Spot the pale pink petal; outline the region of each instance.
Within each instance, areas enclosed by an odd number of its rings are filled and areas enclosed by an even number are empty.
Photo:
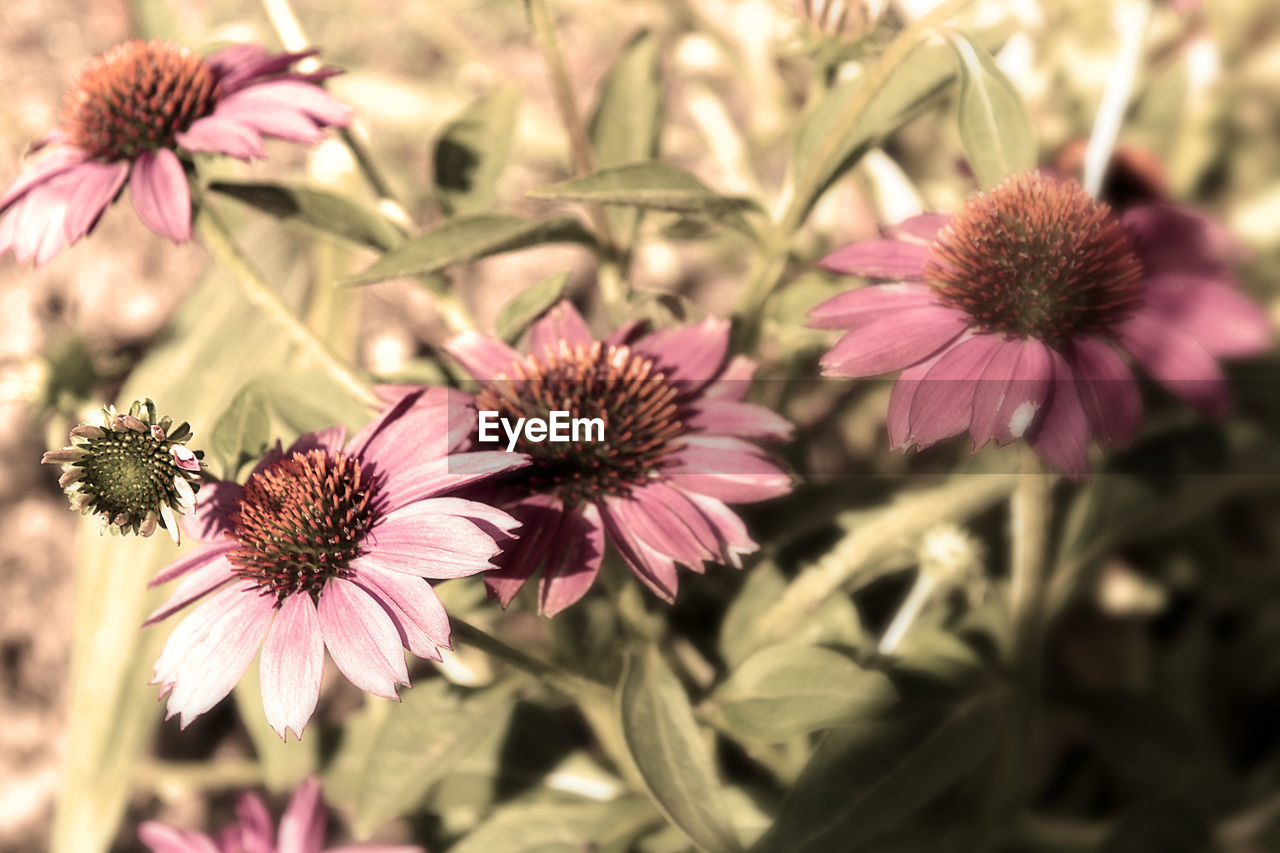
[[[87,158],[87,154],[79,148],[66,147],[56,149],[32,163],[19,176],[6,190],[0,198],[0,215],[19,199],[34,187],[67,170],[83,164]]]
[[[310,776],[300,785],[293,795],[282,817],[279,829],[279,841],[276,853],[320,853],[323,845],[327,820],[318,778]]]
[[[674,601],[678,585],[677,571],[674,562],[668,557],[659,553],[635,537],[625,522],[617,518],[613,510],[614,498],[607,498],[601,502],[597,502],[607,536],[632,571],[658,596],[669,603]]]
[[[260,595],[253,585],[239,584],[229,587],[209,598],[180,623],[168,640],[157,664],[155,680],[170,690],[167,707],[169,717],[179,713],[183,729],[197,716],[206,712],[228,694],[244,673],[262,641],[274,612],[275,597]]]
[[[177,566],[181,566],[180,570],[169,576],[185,575],[166,602],[150,614],[143,624],[144,628],[163,620],[226,583],[234,579],[232,566],[225,556],[230,550],[230,544],[200,550],[187,559],[166,568],[165,572],[170,572]],[[155,585],[157,581],[153,579],[150,585]],[[199,558],[192,562],[192,557]]]
[[[844,247],[824,257],[817,265],[823,269],[840,274],[882,279],[919,280],[923,273],[923,267],[929,256],[929,251],[926,246],[892,239],[878,239],[858,242]]]
[[[487,570],[501,550],[494,537],[495,531],[508,536],[520,523],[509,514],[483,503],[455,498],[432,498],[409,504],[385,516],[370,532],[368,542],[380,565],[389,569],[423,577],[440,578],[460,577]]]
[[[594,339],[584,320],[573,305],[566,300],[562,300],[530,326],[530,352],[540,358],[549,346],[553,351],[558,349],[560,340],[572,345],[581,344],[590,344]]]
[[[247,161],[264,156],[261,136],[257,130],[239,121],[215,114],[197,120],[186,130],[175,135],[175,140],[183,149],[193,152],[221,154]]]
[[[447,453],[447,435],[443,418],[431,418],[429,410],[416,408],[419,397],[410,394],[376,416],[351,439],[344,451],[347,455],[360,458],[366,465],[375,464],[380,473],[388,473],[420,456],[433,460]]]
[[[387,608],[401,636],[402,645],[418,657],[440,660],[439,648],[451,649],[451,629],[445,609],[429,583],[421,578],[382,568],[375,554],[358,557],[350,563],[356,571],[354,582],[364,587]]]
[[[162,148],[139,155],[135,162],[130,183],[132,200],[136,211],[145,224],[157,233],[179,243],[185,242],[190,238],[191,218],[190,192],[182,165],[172,150]]]
[[[973,451],[993,439],[998,447],[1023,437],[1035,422],[1051,391],[1052,361],[1050,349],[1036,338],[1008,340],[994,356],[984,372],[974,396],[971,430]]]
[[[387,509],[392,510],[408,503],[457,489],[469,484],[524,467],[529,464],[529,457],[523,454],[495,450],[466,452],[435,459],[419,459],[392,470],[383,487],[388,503]]]
[[[1110,345],[1096,338],[1082,337],[1074,341],[1067,355],[1068,362],[1076,379],[1076,389],[1082,405],[1092,427],[1093,434],[1100,444],[1125,448],[1132,442],[1141,425],[1143,408],[1140,390],[1125,362]]]
[[[906,368],[938,351],[965,331],[969,318],[962,312],[939,304],[907,309],[874,320],[846,335],[821,360],[824,374],[851,378],[873,376]]]
[[[935,304],[936,290],[927,284],[901,283],[868,286],[844,292],[820,304],[809,312],[808,326],[815,328],[835,328],[854,329],[908,308],[920,308]]]
[[[688,416],[684,418],[685,430],[729,434],[743,438],[768,441],[785,441],[790,438],[793,428],[791,423],[771,410],[762,406],[726,400],[700,399],[688,406]]]
[[[483,381],[511,375],[513,366],[523,358],[517,352],[501,342],[473,331],[467,331],[453,338],[445,344],[445,350],[464,367],[473,378]]]
[[[917,216],[911,217],[887,228],[887,234],[897,239],[913,240],[926,244],[933,243],[942,227],[949,223],[952,217],[944,214],[922,214]]]
[[[1174,273],[1149,278],[1144,291],[1141,312],[1152,312],[1158,321],[1175,326],[1195,339],[1207,352],[1216,357],[1250,357],[1269,351],[1273,342],[1273,330],[1266,314],[1256,303],[1230,285],[1214,279]]]
[[[1076,384],[1066,360],[1055,350],[1049,349],[1053,375],[1053,386],[1037,426],[1028,437],[1028,443],[1041,459],[1051,467],[1075,479],[1089,474],[1088,448],[1090,437],[1090,425],[1076,391]]]
[[[326,584],[320,598],[318,610],[322,635],[330,655],[339,669],[353,684],[369,693],[387,698],[398,699],[396,685],[410,683],[399,635],[389,616],[374,598],[351,582],[340,578],[332,578]]]
[[[664,477],[680,488],[733,503],[761,501],[786,494],[792,487],[792,479],[754,445],[731,436],[693,436],[682,437],[682,445],[672,456],[672,465],[663,469]]]
[[[539,610],[547,616],[553,617],[582,598],[595,581],[605,549],[605,538],[603,525],[598,508],[593,504],[587,503],[570,512],[565,513],[547,550],[547,560],[539,586]]]
[[[144,821],[138,828],[139,840],[155,853],[219,853],[219,849],[209,837],[196,832],[179,830],[154,821]]]
[[[908,442],[926,448],[941,440],[961,433],[969,428],[973,416],[975,395],[983,372],[1003,343],[999,336],[987,334],[971,337],[949,348],[923,378],[912,399],[909,420]]]
[[[1225,379],[1215,359],[1191,336],[1174,327],[1161,323],[1148,313],[1140,312],[1126,319],[1115,331],[1118,340],[1142,365],[1146,372],[1181,397],[1211,416],[1225,417],[1230,407]]]
[[[112,162],[89,161],[79,165],[66,176],[74,178],[75,183],[68,200],[68,211],[64,221],[64,232],[68,243],[74,243],[86,234],[98,220],[106,208],[114,199],[129,175],[129,162],[121,160]]]
[[[719,374],[728,350],[730,326],[729,321],[719,318],[709,317],[697,324],[661,329],[640,339],[632,347],[633,352],[652,359],[657,367],[671,380],[697,385],[715,379]]]
[[[683,491],[684,496],[694,504],[702,515],[715,529],[721,543],[720,549],[722,561],[738,569],[742,568],[742,556],[753,553],[758,550],[758,545],[750,536],[745,525],[737,514],[723,502],[714,498]]]
[[[287,740],[286,733],[291,729],[297,739],[301,737],[318,701],[324,662],[324,646],[317,611],[310,594],[304,592],[288,595],[280,606],[263,644],[260,662],[260,685],[264,710],[269,724],[283,740]]]

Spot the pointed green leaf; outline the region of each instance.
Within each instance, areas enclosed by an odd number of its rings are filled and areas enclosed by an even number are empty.
[[[651,646],[635,656],[619,688],[618,701],[624,740],[651,797],[668,819],[702,849],[710,851],[730,851],[739,849],[721,793],[710,752],[697,725],[685,691],[656,649]]]
[[[208,186],[209,190],[235,199],[282,220],[298,223],[378,251],[386,251],[404,241],[405,235],[401,229],[379,213],[331,192],[292,184],[278,183],[215,181]]]
[[[749,657],[712,695],[713,708],[726,730],[742,737],[777,744],[799,735],[877,715],[896,700],[896,693],[889,679],[882,673],[860,667],[846,656],[824,648],[809,646],[776,646],[766,648]]]
[[[244,462],[261,457],[269,442],[269,417],[266,398],[255,379],[243,386],[217,420],[210,431],[208,446],[213,457],[221,463],[224,478],[234,478],[236,472]]]
[[[829,732],[819,744],[811,760],[784,801],[774,824],[750,853],[823,853],[830,850],[855,851],[878,849],[874,838],[928,803],[979,764],[994,747],[1001,723],[1000,706],[992,695],[967,698],[939,720],[895,717]]]
[[[748,198],[720,195],[689,172],[659,161],[649,161],[602,168],[590,174],[553,185],[533,189],[527,194],[534,198],[619,205],[720,218],[758,207],[756,202]]]
[[[960,85],[958,103],[960,135],[970,162],[981,188],[991,188],[1007,175],[1032,169],[1036,166],[1038,156],[1035,129],[1025,105],[1013,84],[986,50],[965,35],[950,33],[948,39],[960,62]]]
[[[581,851],[624,840],[661,818],[643,797],[625,796],[609,802],[539,803],[518,803],[498,809],[484,822],[449,849],[449,853],[546,853],[553,850]]]
[[[403,702],[389,711],[384,722],[373,741],[363,770],[353,827],[357,835],[364,839],[389,819],[409,813],[421,802],[432,785],[447,774],[486,738],[497,719],[505,719],[513,704],[514,683],[506,682],[476,691],[465,692],[455,688],[442,678],[421,683],[405,692]]]
[[[530,286],[507,302],[500,310],[495,320],[495,332],[500,339],[510,342],[515,340],[525,328],[558,301],[561,297],[569,278],[569,272],[561,272],[549,276]]]
[[[435,182],[447,215],[479,213],[493,206],[497,182],[508,161],[517,125],[521,96],[519,87],[511,85],[499,89],[473,102],[447,124],[434,146],[433,158]]]
[[[562,216],[539,220],[531,220],[509,215],[478,214],[448,220],[437,228],[409,240],[386,254],[367,269],[341,280],[343,285],[363,285],[395,278],[418,276],[436,272],[453,265],[500,253],[518,250],[545,243],[574,242],[589,245],[595,241],[576,218]]]

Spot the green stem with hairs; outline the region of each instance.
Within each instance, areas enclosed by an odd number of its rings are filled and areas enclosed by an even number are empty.
[[[482,629],[457,617],[450,617],[454,638],[478,649],[576,700],[597,701],[608,701],[612,694],[612,686],[561,669],[522,652]]]

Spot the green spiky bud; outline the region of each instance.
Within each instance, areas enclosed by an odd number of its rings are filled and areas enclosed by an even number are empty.
[[[150,536],[159,525],[178,543],[180,536],[178,517],[195,506],[204,451],[191,451],[184,443],[193,435],[186,422],[175,426],[169,417],[158,418],[154,403],[149,399],[133,402],[127,412],[117,412],[113,405],[102,409],[102,425],[82,424],[70,430],[70,444],[61,450],[45,453],[41,462],[63,466],[59,482],[68,496],[72,509],[97,515],[110,532]]]

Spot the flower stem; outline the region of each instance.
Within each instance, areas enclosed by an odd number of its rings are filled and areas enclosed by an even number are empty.
[[[1142,46],[1151,10],[1150,0],[1135,0],[1117,5],[1114,11],[1115,27],[1119,37],[1119,48],[1101,100],[1084,158],[1083,181],[1085,190],[1097,198],[1101,190],[1110,159],[1134,85],[1142,57]]]
[[[921,566],[909,595],[898,609],[893,620],[882,636],[877,649],[881,655],[892,655],[929,599],[936,584],[936,579]]]
[[[1026,677],[1033,692],[1038,688],[1043,605],[1046,586],[1047,531],[1050,518],[1050,490],[1052,479],[1044,470],[1032,451],[1025,449],[1022,472],[1011,500],[1011,538],[1012,542],[1010,604],[1014,627],[1013,661],[1015,672]]]
[[[531,656],[511,646],[480,628],[455,616],[450,619],[455,638],[480,650],[537,679],[572,698],[580,700],[607,700],[611,695],[611,689],[608,685],[568,672]]]
[[[381,404],[368,385],[336,357],[316,334],[306,327],[272,290],[235,243],[225,224],[206,201],[198,217],[197,228],[208,248],[233,275],[250,303],[256,307],[357,400],[373,408],[379,408]]]

